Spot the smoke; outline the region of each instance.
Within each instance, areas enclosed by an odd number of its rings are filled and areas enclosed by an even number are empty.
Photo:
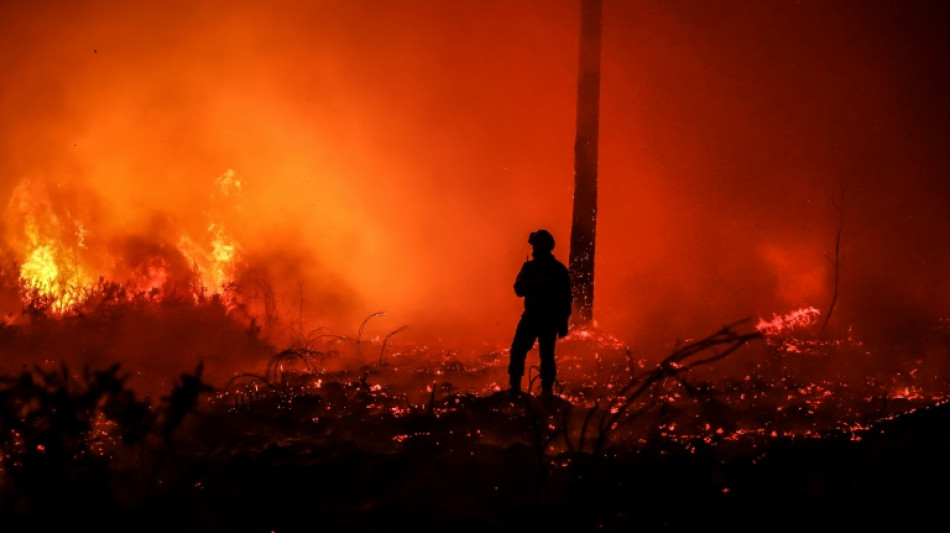
[[[0,3],[1,63],[6,81],[0,88],[0,194],[9,199],[2,228],[8,265],[25,260],[29,216],[80,256],[83,275],[147,280],[158,269],[187,285],[198,261],[214,272],[215,253],[235,253],[233,277],[275,329],[328,329],[351,335],[370,312],[388,313],[370,324],[382,335],[406,323],[406,340],[475,347],[508,343],[521,307],[510,286],[528,251],[527,233],[544,227],[556,237],[555,255],[567,262],[571,215],[578,20],[577,2],[139,2],[52,2]],[[680,337],[702,335],[726,323],[811,306],[826,310],[833,293],[835,235],[841,229],[840,290],[834,325],[887,337],[948,315],[948,163],[945,145],[950,77],[947,5],[942,3],[728,2],[604,3],[600,148],[600,190],[594,314],[598,325],[644,351],[658,350]]]

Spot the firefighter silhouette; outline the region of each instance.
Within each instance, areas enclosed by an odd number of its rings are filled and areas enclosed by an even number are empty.
[[[516,328],[510,351],[509,369],[510,392],[521,393],[527,354],[537,342],[540,359],[540,372],[542,396],[551,396],[556,375],[555,346],[557,339],[565,336],[568,331],[568,321],[572,308],[572,291],[569,270],[552,253],[556,243],[551,233],[544,229],[530,233],[528,242],[532,247],[532,258],[524,262],[515,280],[514,289],[517,296],[524,298],[524,310]]]

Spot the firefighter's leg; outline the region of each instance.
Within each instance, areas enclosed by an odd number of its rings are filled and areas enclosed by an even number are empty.
[[[542,386],[542,395],[551,395],[553,386],[556,376],[555,347],[557,331],[555,327],[547,327],[539,331],[538,340],[540,359],[540,374]]]
[[[508,372],[510,380],[510,390],[513,392],[521,392],[521,384],[525,369],[525,365],[527,354],[533,346],[536,338],[536,336],[529,322],[522,318],[518,325],[511,345]]]

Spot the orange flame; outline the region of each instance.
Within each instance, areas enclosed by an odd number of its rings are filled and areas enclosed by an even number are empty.
[[[196,289],[196,297],[206,294],[217,295],[226,297],[228,305],[234,305],[229,290],[234,281],[240,250],[239,246],[232,240],[222,226],[213,223],[207,228],[212,240],[210,250],[204,249],[187,236],[182,236],[178,246],[179,250],[192,264],[199,285]]]
[[[37,198],[37,192],[30,182],[24,180],[14,191],[10,203],[15,206],[23,218],[23,232],[26,238],[25,254],[19,269],[20,284],[25,300],[38,298],[47,303],[52,311],[62,312],[79,302],[85,292],[95,282],[78,261],[79,254],[77,249],[85,248],[85,240],[88,233],[85,226],[78,220],[71,220],[75,229],[71,231],[64,227],[59,216],[53,211],[44,198]],[[76,245],[69,245],[68,240],[73,240]]]
[[[162,297],[173,276],[172,258],[150,253],[129,268],[116,266],[123,263],[116,258],[113,250],[101,249],[102,239],[90,240],[92,233],[85,223],[63,206],[56,196],[57,191],[48,190],[43,183],[23,181],[14,189],[9,205],[18,216],[11,228],[17,228],[18,245],[14,255],[17,259],[17,286],[24,304],[41,308],[55,314],[63,314],[75,309],[89,300],[103,281],[119,284],[129,299],[143,294],[153,298]],[[234,284],[242,250],[221,224],[212,222],[207,228],[208,237],[200,244],[184,233],[179,238],[177,251],[193,268],[191,278],[193,294],[197,302],[204,296],[218,295],[230,310],[235,304],[230,290]],[[232,170],[218,178],[217,185],[226,195],[234,196],[241,192],[242,182],[235,177]]]

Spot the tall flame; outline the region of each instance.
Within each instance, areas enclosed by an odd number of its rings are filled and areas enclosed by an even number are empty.
[[[191,264],[196,278],[195,297],[200,298],[204,296],[214,295],[221,296],[227,307],[231,307],[235,304],[231,290],[236,276],[240,252],[240,247],[229,235],[222,225],[213,223],[206,229],[210,235],[210,250],[201,246],[185,234],[179,239],[178,249]]]
[[[93,279],[78,262],[79,253],[76,248],[84,248],[88,231],[80,221],[72,221],[75,228],[69,236],[59,217],[41,202],[37,202],[30,182],[23,182],[14,192],[11,202],[17,207],[24,219],[24,233],[26,237],[25,256],[19,268],[20,284],[27,300],[39,299],[48,305],[52,311],[62,312],[79,302],[88,288],[92,286]],[[75,238],[76,246],[69,245],[63,236]],[[40,216],[44,214],[44,221],[40,223]]]

